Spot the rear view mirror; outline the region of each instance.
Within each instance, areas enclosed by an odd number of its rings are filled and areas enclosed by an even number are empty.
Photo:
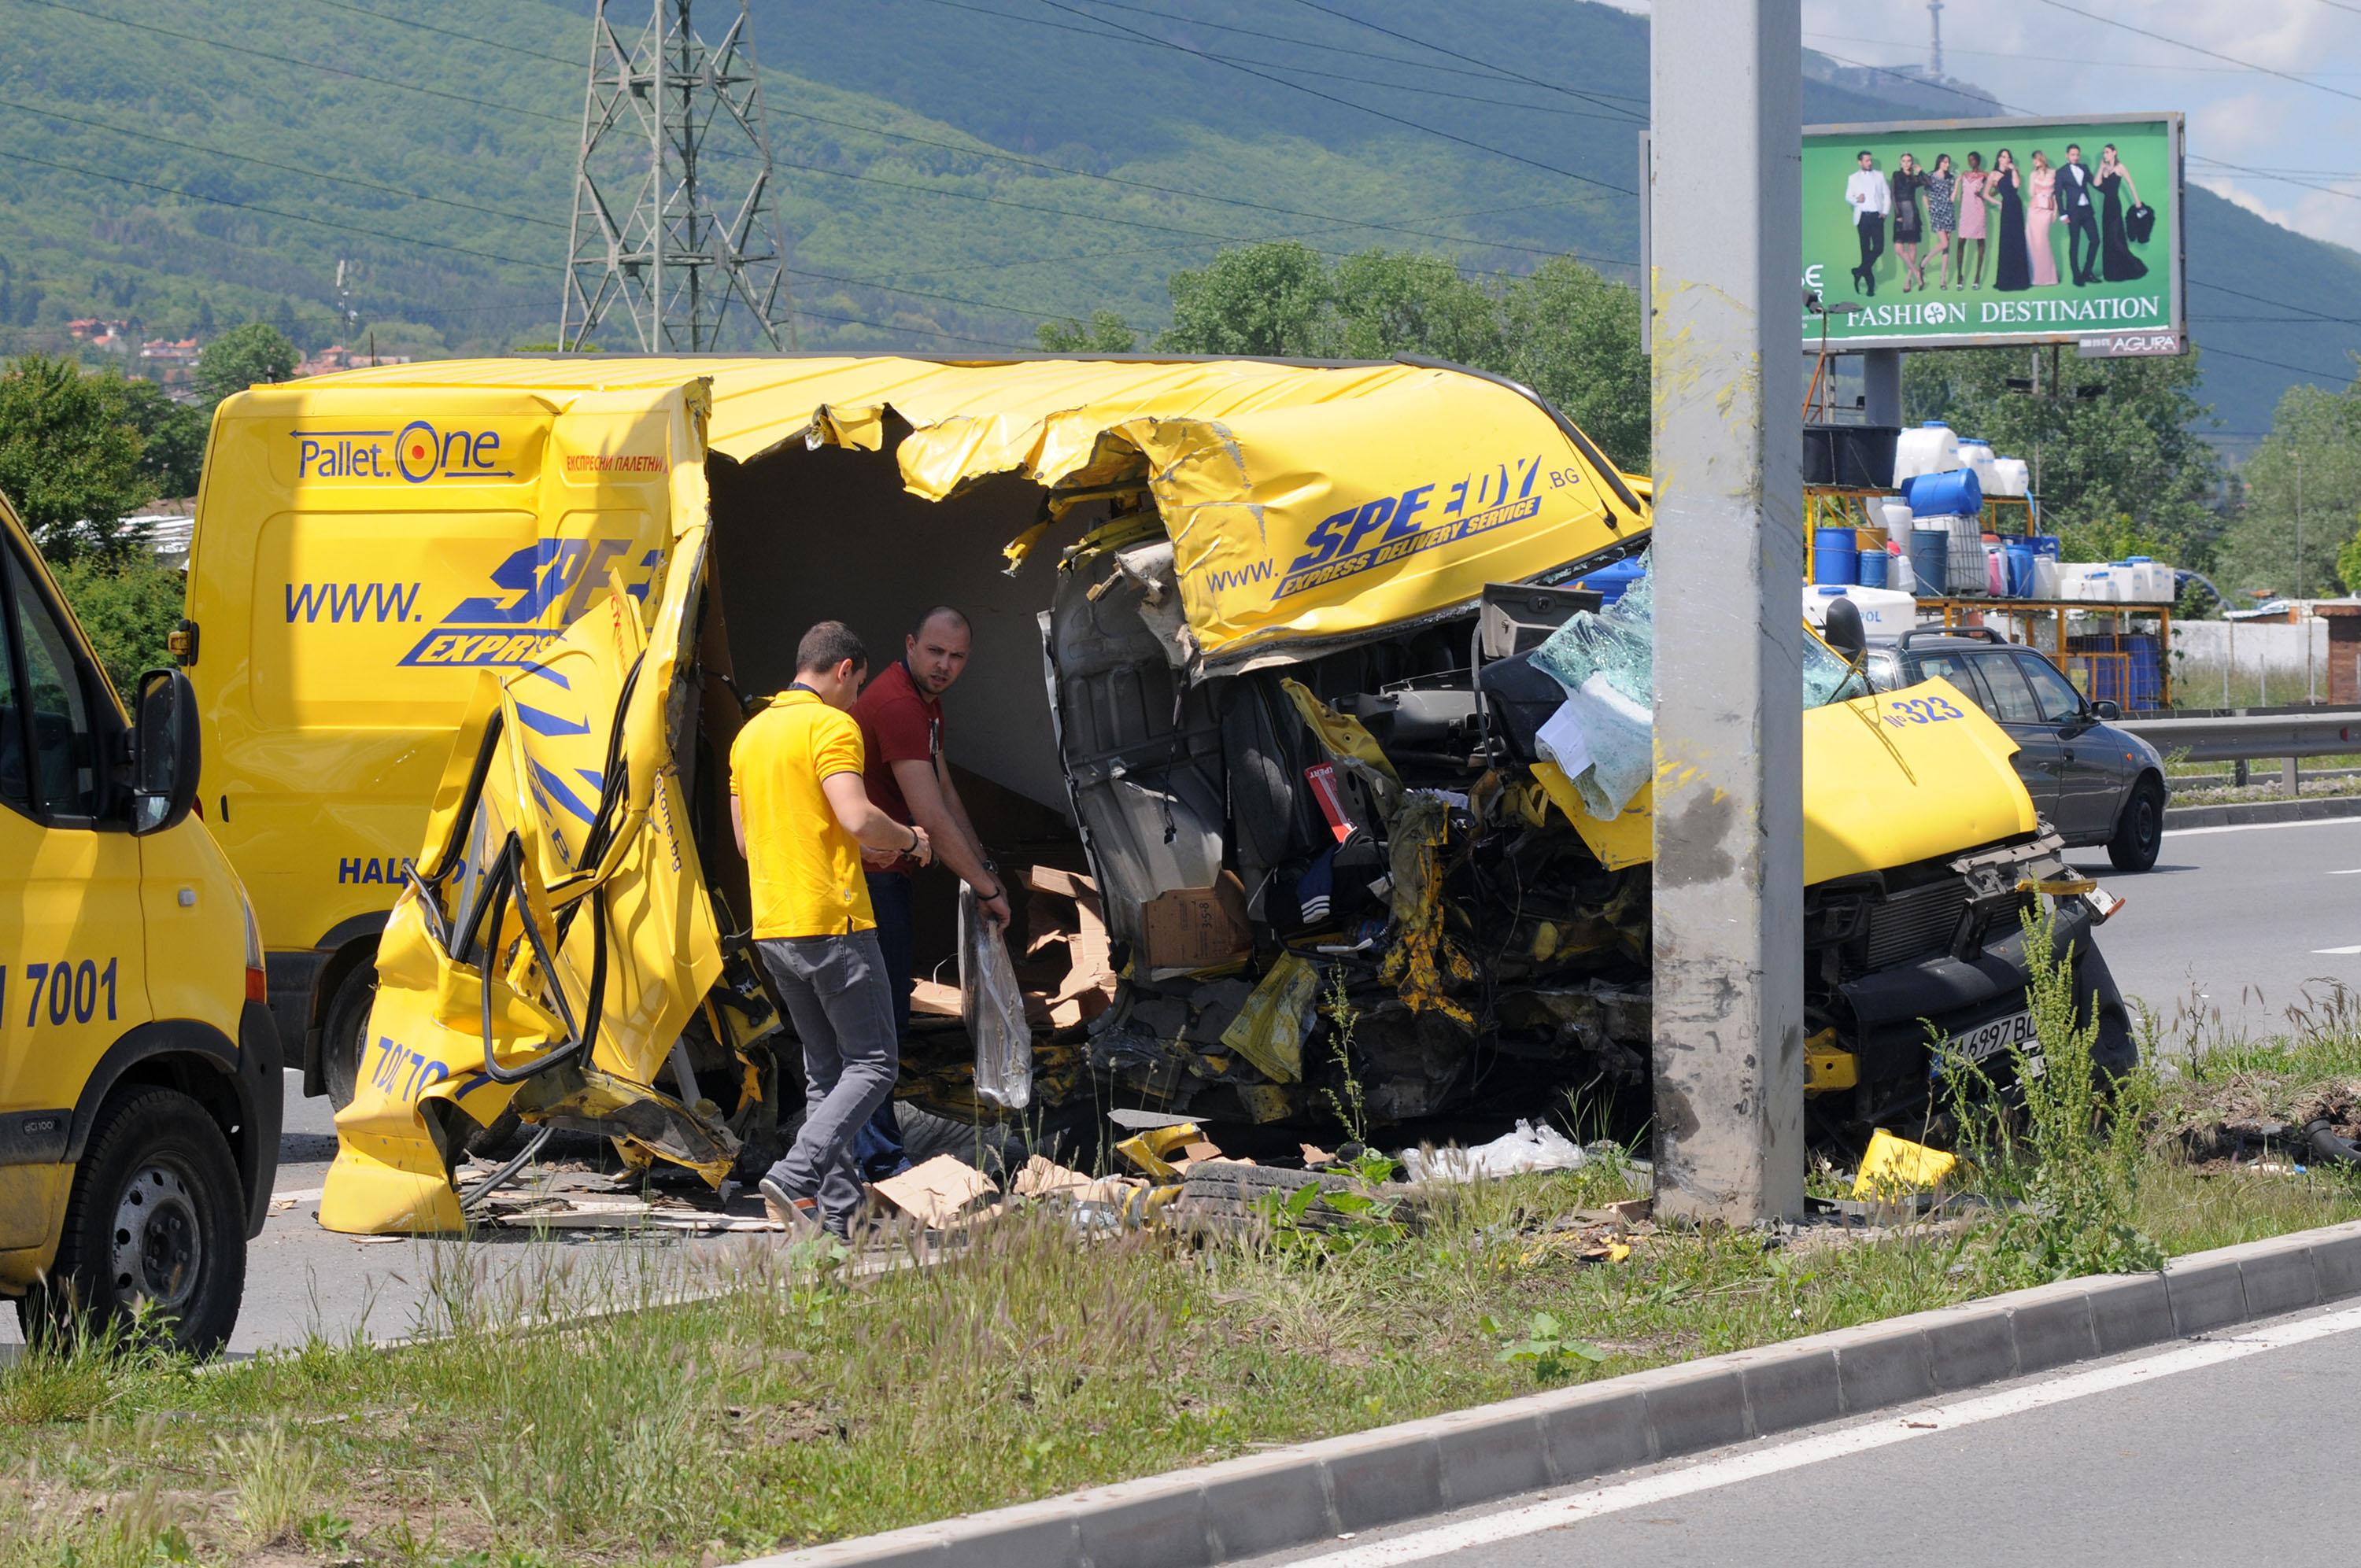
[[[1865,627],[1860,609],[1849,598],[1830,598],[1827,607],[1823,628],[1823,639],[1850,664],[1857,665],[1862,662],[1867,649]]]
[[[2112,699],[2099,699],[2091,703],[2091,710],[2094,718],[2103,722],[2114,722],[2122,720],[2123,714],[2120,705]]]
[[[192,685],[182,670],[153,669],[141,676],[137,686],[133,746],[132,832],[137,836],[170,830],[187,817],[197,797],[201,762],[197,707]]]

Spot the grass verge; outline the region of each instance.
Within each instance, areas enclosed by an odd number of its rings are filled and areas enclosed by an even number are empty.
[[[2054,1091],[1981,1130],[1972,1185],[2037,1206],[1861,1240],[1640,1229],[1625,1255],[1600,1242],[1599,1208],[1635,1193],[1642,1179],[1623,1160],[1446,1190],[1422,1227],[1374,1226],[1316,1237],[1276,1223],[1258,1236],[1198,1250],[1159,1233],[1086,1240],[1049,1212],[1015,1217],[939,1266],[853,1279],[818,1257],[753,1245],[724,1269],[724,1295],[531,1331],[512,1325],[574,1295],[659,1296],[710,1282],[639,1253],[612,1277],[538,1281],[533,1292],[489,1288],[464,1243],[438,1254],[441,1342],[390,1351],[324,1342],[211,1372],[132,1347],[89,1346],[0,1369],[0,1565],[703,1563],[924,1520],[1946,1304],[2056,1276],[2361,1217],[2361,1185],[2337,1170],[2302,1170],[2234,1130],[2361,1097],[2361,1016],[2340,998],[2283,1041],[2159,1038],[2117,1117],[2062,1082],[2072,1059],[2070,1002],[2039,998]]]

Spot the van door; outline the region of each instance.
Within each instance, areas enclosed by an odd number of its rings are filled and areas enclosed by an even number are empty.
[[[120,754],[125,726],[110,691],[44,578],[16,539],[0,538],[0,1249],[36,1245],[49,1227],[49,1204],[38,1199],[64,1153],[67,1120],[98,1058],[148,1013],[137,844],[123,821],[110,820],[109,759]]]

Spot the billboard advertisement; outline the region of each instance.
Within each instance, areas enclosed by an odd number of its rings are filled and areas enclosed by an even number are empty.
[[[1825,317],[1827,342],[1850,348],[1969,346],[2110,340],[2178,345],[2184,340],[2181,230],[2182,120],[2177,113],[2059,120],[1966,119],[1806,127],[1802,144],[1803,283],[1828,305],[1859,307]],[[1806,348],[1818,345],[1824,318],[1806,309],[1801,322]]]

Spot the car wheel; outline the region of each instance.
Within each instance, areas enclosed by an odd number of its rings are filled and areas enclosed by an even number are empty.
[[[331,998],[321,1036],[321,1069],[332,1108],[340,1112],[350,1103],[356,1093],[367,1043],[367,1027],[377,988],[377,973],[373,963],[364,961],[346,973]]]
[[[28,1339],[73,1332],[79,1325],[139,1321],[179,1350],[204,1357],[220,1350],[234,1326],[241,1300],[247,1259],[244,1194],[228,1144],[220,1127],[196,1101],[176,1090],[147,1088],[104,1108],[77,1168],[57,1256],[46,1280],[19,1302],[19,1317]]]
[[[2114,834],[2106,845],[2111,861],[2117,871],[2128,873],[2145,872],[2152,868],[2158,857],[2163,828],[2164,791],[2153,779],[2141,782],[2125,806]]]

